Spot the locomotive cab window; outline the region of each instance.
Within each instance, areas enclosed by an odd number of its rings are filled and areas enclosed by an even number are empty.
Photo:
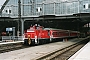
[[[48,29],[48,36],[50,36],[50,31]]]

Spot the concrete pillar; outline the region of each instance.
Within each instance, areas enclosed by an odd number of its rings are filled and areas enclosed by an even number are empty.
[[[22,19],[21,22],[21,36],[23,36],[24,32],[24,19]]]

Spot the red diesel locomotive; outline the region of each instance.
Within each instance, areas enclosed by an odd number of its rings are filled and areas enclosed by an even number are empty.
[[[29,44],[27,45],[36,44],[41,44],[54,41],[59,40],[61,39],[59,38],[65,38],[74,37],[78,37],[79,36],[79,32],[77,31],[66,30],[60,29],[49,28],[45,28],[42,26],[36,24],[36,25],[30,27],[30,29],[27,29],[24,34],[24,44]]]

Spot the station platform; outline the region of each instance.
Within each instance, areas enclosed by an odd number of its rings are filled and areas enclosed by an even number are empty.
[[[81,41],[85,39],[88,39],[86,38],[78,38],[80,39],[76,38],[74,39],[72,39],[66,42],[60,41],[61,42],[56,42],[47,44],[35,46],[33,46],[23,49],[12,51],[4,53],[1,53],[0,55],[0,59],[3,60],[36,60],[41,57],[49,54],[56,51],[71,45]]]
[[[88,43],[77,52],[71,57],[67,60],[90,60],[90,40]]]

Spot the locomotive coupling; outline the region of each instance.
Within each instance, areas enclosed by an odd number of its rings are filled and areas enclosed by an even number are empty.
[[[30,35],[28,35],[28,43],[30,46],[31,42]]]

